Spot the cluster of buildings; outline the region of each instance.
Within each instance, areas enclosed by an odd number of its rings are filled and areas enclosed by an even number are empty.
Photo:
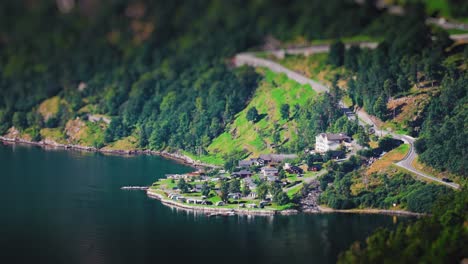
[[[320,171],[321,165],[314,165],[309,166],[305,165],[297,166],[292,163],[287,163],[298,158],[297,154],[263,154],[255,158],[238,161],[238,170],[229,175],[226,171],[222,170],[215,176],[208,176],[203,171],[199,171],[185,174],[174,174],[166,175],[168,179],[178,180],[183,179],[192,183],[190,192],[201,192],[202,187],[202,183],[208,181],[215,182],[225,178],[239,178],[252,190],[248,197],[254,200],[257,195],[255,191],[257,187],[258,178],[271,182],[279,181],[279,173],[281,169],[290,174],[302,175],[304,170],[313,171]],[[350,147],[352,139],[343,133],[338,134],[322,133],[316,136],[316,143],[314,153],[323,154],[327,152],[341,150],[345,147]],[[181,194],[177,193],[170,193],[168,196],[169,199],[189,204],[206,205],[213,205],[213,202],[207,200],[205,196],[197,197],[185,197]],[[227,198],[235,200],[240,200],[244,196],[240,193],[229,193]],[[257,207],[256,203],[250,204],[241,204],[240,207]],[[311,197],[309,206],[314,207],[315,196]],[[219,201],[214,205],[219,206],[224,206],[223,201]],[[213,190],[219,192],[218,187]],[[173,187],[174,191],[178,187]],[[261,208],[265,204],[260,204]]]
[[[250,167],[255,166],[261,166],[260,171],[260,176],[269,181],[273,181],[277,180],[277,178],[279,171],[278,166],[287,160],[292,160],[298,157],[296,154],[263,154],[256,158],[251,158],[246,160],[242,160],[238,162],[238,166],[241,170],[233,173],[232,175],[236,177],[245,178],[249,177],[253,175],[253,171],[250,171]]]
[[[254,174],[249,170],[253,166],[261,166],[260,175],[268,179],[273,177],[278,176],[278,166],[288,160],[292,160],[297,158],[297,155],[293,154],[263,154],[258,157],[239,161],[238,166],[241,170],[232,174],[236,177],[245,178],[252,176]],[[343,133],[334,134],[332,133],[321,133],[316,136],[316,143],[314,153],[323,154],[329,151],[336,151],[342,148],[351,148],[351,144],[352,138]],[[303,173],[303,169],[297,166],[292,166],[286,163],[284,168],[288,173],[301,174]],[[318,165],[306,169],[312,171],[317,171],[322,168]]]

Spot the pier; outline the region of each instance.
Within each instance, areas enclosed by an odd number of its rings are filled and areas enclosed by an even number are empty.
[[[121,187],[121,190],[146,190],[150,187],[146,186],[125,186]]]

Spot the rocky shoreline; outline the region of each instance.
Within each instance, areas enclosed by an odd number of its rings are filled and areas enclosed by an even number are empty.
[[[147,195],[151,198],[159,199],[164,205],[186,210],[203,212],[208,213],[228,213],[233,212],[242,215],[257,215],[261,216],[284,215],[291,215],[301,213],[349,213],[372,214],[401,215],[399,216],[427,216],[424,214],[399,210],[369,209],[356,209],[342,210],[323,207],[316,205],[311,208],[311,204],[306,202],[301,203],[301,210],[264,210],[266,209],[259,210],[251,209],[251,210],[236,208],[217,208],[197,206],[193,206],[179,203],[163,197],[159,194],[152,192],[148,188]],[[184,155],[162,151],[140,150],[109,150],[86,146],[70,144],[63,144],[49,140],[45,140],[36,142],[27,140],[20,138],[11,138],[0,136],[0,141],[6,144],[24,144],[37,146],[45,148],[57,148],[81,151],[96,152],[119,155],[155,155],[176,161],[180,163],[197,169],[205,167],[218,167],[214,165],[201,163],[195,161],[189,157]],[[314,192],[312,200],[316,200],[318,197]]]
[[[0,136],[0,141],[4,143],[11,144],[24,144],[38,146],[46,148],[57,148],[93,152],[98,152],[107,154],[124,155],[154,155],[159,156],[176,161],[180,163],[197,169],[206,167],[213,168],[217,168],[218,166],[210,164],[207,164],[195,161],[186,155],[168,152],[166,151],[138,150],[118,150],[100,149],[93,147],[71,144],[64,144],[49,140],[42,140],[37,142],[23,139],[21,138],[12,138]]]
[[[332,213],[365,214],[380,214],[385,215],[406,216],[410,216],[419,217],[428,216],[428,214],[412,212],[408,211],[401,210],[397,210],[375,209],[335,209],[319,206],[320,210],[319,213]]]
[[[276,215],[295,215],[300,213],[311,214],[343,213],[354,214],[378,214],[400,216],[409,216],[418,217],[427,216],[427,214],[418,213],[400,210],[369,209],[357,209],[341,210],[317,206],[317,208],[312,210],[305,208],[301,210],[290,209],[286,210],[251,209],[251,210],[236,208],[217,208],[202,206],[196,206],[185,204],[168,199],[159,194],[148,189],[146,192],[148,197],[159,200],[163,205],[179,209],[190,211],[195,211],[208,214],[212,213],[227,214],[231,213],[239,215],[273,216]]]

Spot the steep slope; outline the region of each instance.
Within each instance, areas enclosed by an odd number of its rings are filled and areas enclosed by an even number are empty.
[[[297,140],[296,123],[294,119],[296,112],[296,105],[302,106],[310,99],[316,96],[316,92],[312,90],[309,85],[302,85],[289,79],[283,74],[277,74],[269,70],[259,69],[258,72],[264,76],[251,100],[245,109],[238,113],[234,121],[226,127],[225,132],[218,136],[207,149],[211,154],[222,155],[241,150],[250,155],[256,155],[262,152],[276,152],[279,150],[287,151]],[[247,120],[246,116],[249,109],[254,107],[257,109],[260,116],[258,122],[251,122]],[[288,119],[282,119],[280,110],[282,104],[288,104],[290,107],[290,114]]]

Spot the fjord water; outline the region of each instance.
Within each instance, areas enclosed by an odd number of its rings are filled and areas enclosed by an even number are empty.
[[[122,191],[119,187],[129,185],[148,185],[168,173],[181,173],[193,170],[169,160],[153,156],[120,157],[93,153],[59,150],[44,150],[38,147],[0,144],[0,173],[1,177],[0,204],[0,262],[6,263],[221,263],[333,263],[339,252],[349,247],[353,241],[362,240],[378,227],[393,227],[395,218],[391,216],[339,214],[256,217],[239,216],[224,218],[209,218],[202,214],[195,214],[163,206],[159,201],[150,199],[141,191]]]

